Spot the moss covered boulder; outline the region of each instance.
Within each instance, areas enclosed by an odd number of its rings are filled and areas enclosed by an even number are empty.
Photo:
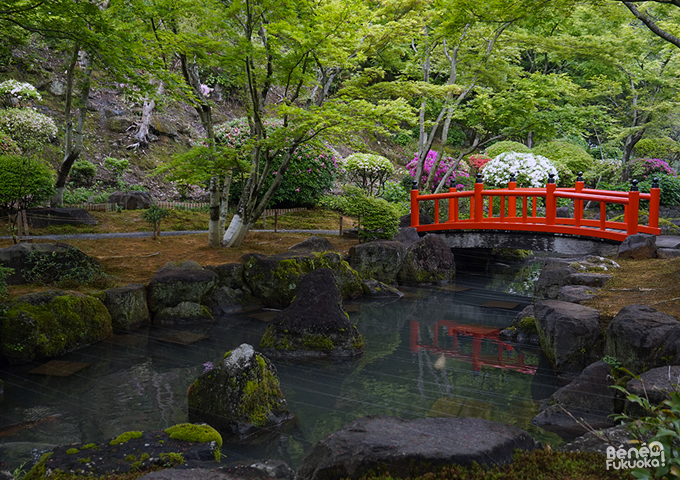
[[[268,307],[281,308],[288,306],[294,298],[303,277],[311,271],[321,268],[327,268],[333,271],[342,297],[354,297],[361,296],[363,291],[360,277],[357,273],[338,253],[329,252],[305,255],[278,255],[270,256],[254,253],[244,255],[241,260],[244,265],[243,275],[252,293]]]
[[[188,264],[177,266],[167,266],[160,269],[152,279],[148,287],[148,300],[149,308],[154,317],[154,323],[161,321],[167,324],[173,318],[178,321],[188,321],[192,319],[194,310],[191,317],[184,318],[176,316],[180,312],[173,309],[169,315],[167,309],[176,307],[187,302],[200,305],[205,305],[218,282],[218,276],[215,272],[202,268],[197,264]],[[162,311],[163,315],[159,316]]]
[[[369,242],[353,246],[349,252],[348,262],[359,274],[364,279],[371,278],[386,283],[394,283],[398,273],[406,256],[407,247],[402,243],[397,241],[386,241],[382,240]]]
[[[96,295],[103,302],[111,316],[112,325],[114,332],[127,332],[136,329],[141,325],[149,323],[150,317],[147,302],[147,297],[144,285],[140,284],[130,284],[125,286],[106,290]]]
[[[246,442],[260,439],[268,433],[292,420],[294,416],[287,410],[287,405],[280,388],[275,368],[268,358],[257,352],[249,344],[243,344],[236,349],[226,354],[224,360],[198,377],[188,390],[188,411],[190,421],[207,423],[221,432],[227,442]]]
[[[260,343],[260,348],[263,353],[271,357],[299,358],[304,357],[351,357],[363,353],[363,339],[349,319],[342,307],[342,300],[332,271],[328,269],[319,269],[311,272],[303,278],[295,300],[274,319],[266,331]]]
[[[447,283],[455,273],[455,264],[453,255],[450,248],[440,236],[433,234],[429,234],[410,245],[407,250],[406,255],[397,276],[399,283],[413,284],[428,283]]]
[[[45,292],[29,294],[18,298],[11,303],[7,312],[0,320],[0,347],[3,357],[12,364],[19,364],[52,358],[74,349],[90,344],[108,337],[112,332],[111,316],[102,302],[94,297],[80,294],[52,290]]]

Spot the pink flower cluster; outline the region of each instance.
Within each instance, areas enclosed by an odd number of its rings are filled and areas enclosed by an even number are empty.
[[[660,173],[669,175],[677,178],[677,173],[669,165],[666,161],[659,159],[638,158],[633,161],[636,163],[641,164],[642,175],[643,179],[647,179],[648,176]]]
[[[450,157],[444,157],[444,158],[437,168],[433,182],[435,186],[440,182],[452,165],[454,161],[454,159]],[[437,159],[437,151],[430,150],[427,155],[423,167],[423,173],[422,181],[425,182]],[[455,186],[460,189],[464,186],[458,182],[458,178],[468,178],[469,174],[459,168],[450,175],[445,186]],[[418,159],[416,154],[414,159],[405,166],[408,170],[411,177],[415,177]]]
[[[473,154],[469,156],[469,165],[474,168],[478,171],[481,171],[486,164],[492,159],[486,155],[480,154]]]

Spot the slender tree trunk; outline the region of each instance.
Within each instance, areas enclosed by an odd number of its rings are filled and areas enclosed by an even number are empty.
[[[134,137],[136,143],[132,145],[128,146],[128,148],[145,148],[149,145],[150,139],[150,124],[153,112],[155,108],[155,100],[153,97],[145,99],[142,109],[142,116],[140,125],[138,130]],[[162,95],[164,89],[164,85],[162,81],[160,81],[158,86],[157,93],[158,96]]]
[[[221,244],[221,233],[219,230],[220,204],[220,180],[216,177],[212,177],[210,181],[209,194],[210,203],[209,210],[210,219],[209,224],[209,234],[208,238],[210,247],[219,247]]]
[[[230,187],[232,180],[232,176],[231,172],[225,175],[220,202],[219,229],[221,236],[225,231],[226,223],[226,219],[228,211],[228,204]]]

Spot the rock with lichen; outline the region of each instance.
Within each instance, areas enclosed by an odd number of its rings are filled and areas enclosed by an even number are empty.
[[[168,265],[158,270],[150,282],[148,288],[148,302],[149,308],[154,318],[154,323],[168,323],[189,321],[198,319],[203,320],[211,320],[210,309],[187,308],[196,305],[202,306],[206,305],[218,281],[218,276],[215,272],[202,268],[194,262],[172,265]],[[188,315],[182,316],[183,311]]]
[[[351,357],[363,353],[363,339],[343,309],[341,296],[333,272],[325,267],[311,272],[303,278],[296,297],[292,304],[277,315],[265,332],[260,343],[260,351],[271,357]]]
[[[281,391],[275,367],[268,358],[257,352],[249,344],[243,344],[236,349],[226,354],[223,361],[201,374],[188,389],[188,411],[190,422],[206,422],[222,433],[226,441],[246,442],[256,440],[294,419],[287,407],[286,401]]]
[[[442,238],[435,234],[429,234],[410,245],[406,251],[406,255],[397,275],[397,279],[400,284],[420,284],[424,283],[431,284],[447,283],[455,273],[455,264],[453,254]]]
[[[136,329],[141,325],[149,323],[150,317],[147,302],[146,290],[143,284],[129,284],[125,286],[109,289],[102,292],[96,295],[105,305],[111,316],[113,329],[117,332],[127,332]]]
[[[0,329],[0,353],[11,364],[20,364],[48,359],[103,339],[111,335],[112,331],[111,316],[102,302],[94,297],[77,293],[68,293],[56,290],[25,295],[18,298],[11,303],[1,322]]]

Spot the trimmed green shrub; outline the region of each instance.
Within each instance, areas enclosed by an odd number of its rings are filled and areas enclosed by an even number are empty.
[[[595,160],[585,149],[576,145],[562,141],[551,141],[537,146],[532,150],[534,154],[541,155],[547,158],[557,167],[560,174],[560,186],[565,186],[569,187],[573,186],[578,172],[585,172],[593,167]]]
[[[12,138],[24,153],[35,151],[42,145],[51,141],[56,138],[57,132],[57,128],[54,122],[51,118],[36,111],[30,108],[9,108],[11,109],[0,110],[0,130]]]
[[[667,207],[680,205],[680,177],[663,174],[655,175],[659,180],[659,186],[661,190],[660,195],[660,204]],[[639,191],[646,193],[650,193],[652,182],[652,178],[648,178],[647,180],[639,183]]]
[[[20,155],[21,151],[17,143],[8,135],[1,131],[0,132],[0,155]]]
[[[488,147],[486,151],[486,155],[492,159],[503,153],[511,152],[524,153],[531,153],[531,149],[525,145],[521,143],[512,141],[500,141]]]
[[[309,207],[317,205],[324,194],[332,188],[338,166],[330,146],[319,143],[309,143],[297,148],[290,162],[282,183],[267,207],[291,207],[304,206]],[[246,119],[239,119],[215,127],[215,138],[217,143],[236,150],[241,158],[249,157],[250,153],[249,143],[251,139],[248,125]],[[242,193],[248,174],[244,173],[234,178],[230,191],[230,202],[237,203]],[[275,160],[272,168],[264,182],[264,188],[260,191],[263,195],[271,184],[278,171],[278,167],[283,159],[283,151]],[[270,133],[276,130],[278,123],[271,121],[266,121],[265,126]]]
[[[70,178],[74,183],[84,185],[91,185],[97,172],[96,166],[92,163],[83,159],[78,159],[73,164],[70,170]]]
[[[162,220],[167,217],[171,214],[170,210],[160,207],[156,204],[152,204],[149,208],[145,210],[142,214],[143,217],[152,228],[152,237],[155,241],[160,235],[160,228]]]
[[[13,155],[0,155],[0,209],[8,210],[16,206],[23,209],[40,205],[47,201],[54,193],[54,171],[47,165],[36,158]]]
[[[635,157],[655,158],[662,159],[670,163],[680,160],[680,143],[669,137],[662,137],[660,138],[643,138],[634,146]]]
[[[118,177],[122,176],[130,167],[129,161],[126,159],[117,159],[113,157],[107,157],[104,161],[103,166],[114,174]]]
[[[347,215],[358,217],[359,221],[358,234],[361,239],[367,241],[377,239],[392,239],[397,232],[401,212],[397,206],[383,199],[367,195],[362,189],[355,187],[346,187],[342,197],[324,197],[324,206],[338,210]]]
[[[369,194],[378,194],[382,191],[385,181],[394,170],[392,162],[383,156],[366,153],[356,153],[347,157],[342,164],[348,176],[348,180],[364,190]]]
[[[584,181],[587,187],[594,188],[598,186],[601,182],[609,184],[618,182],[621,176],[621,172],[622,168],[620,159],[608,159],[602,160],[596,159],[592,165],[591,168],[584,172]]]

